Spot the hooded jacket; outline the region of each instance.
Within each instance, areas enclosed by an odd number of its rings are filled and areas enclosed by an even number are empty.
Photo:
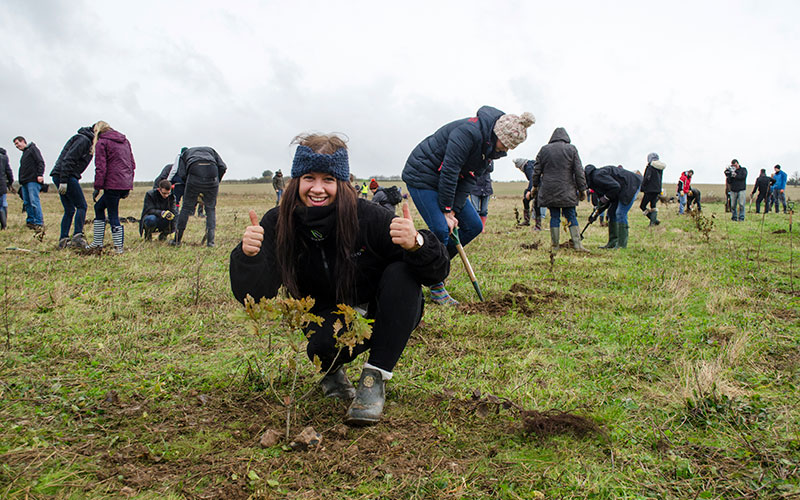
[[[681,172],[681,175],[677,187],[677,194],[685,194],[689,193],[690,189],[691,181],[691,177],[687,175],[687,171]]]
[[[353,257],[356,266],[355,289],[356,300],[353,305],[371,302],[376,295],[381,276],[388,265],[394,262],[406,262],[411,268],[411,272],[421,284],[429,285],[442,281],[449,274],[449,257],[445,246],[428,230],[419,230],[424,239],[424,245],[415,252],[408,252],[393,243],[389,234],[389,227],[394,215],[378,205],[363,199],[357,200],[358,233]],[[276,227],[279,211],[277,207],[267,212],[259,223],[264,229],[264,236],[260,252],[251,257],[244,254],[240,243],[232,252],[230,258],[230,275],[232,291],[237,300],[243,302],[248,293],[257,300],[263,297],[271,298],[275,296],[281,284],[281,277],[276,255]],[[335,237],[330,237],[320,242],[311,240],[303,231],[297,230],[297,280],[301,296],[312,296],[316,301],[314,310],[336,306],[336,285],[335,270],[327,264],[336,262]]]
[[[772,189],[776,191],[785,190],[786,188],[788,175],[782,170],[780,170],[774,174],[775,183]]]
[[[492,162],[485,172],[476,179],[476,183],[471,192],[472,195],[477,196],[489,196],[493,194],[492,181],[490,173],[494,171],[494,164]]]
[[[124,134],[112,129],[101,133],[95,146],[95,171],[94,188],[100,190],[110,189],[115,190],[133,190],[133,183],[135,167],[135,163],[130,144]]]
[[[272,183],[273,187],[273,188],[276,192],[285,188],[285,181],[282,172],[277,172],[273,177]]]
[[[659,160],[654,160],[647,164],[642,181],[641,190],[644,193],[660,193],[662,190],[663,171],[667,165]]]
[[[599,197],[605,196],[612,202],[616,202],[625,205],[630,204],[636,195],[642,183],[642,176],[617,166],[606,166],[601,168],[597,168],[591,164],[586,166],[585,170],[585,174],[588,185]]]
[[[3,195],[7,193],[9,188],[13,185],[14,179],[13,174],[7,154],[6,150],[4,148],[0,148],[0,195]]]
[[[171,211],[173,215],[177,215],[177,208],[174,193],[170,193],[170,195],[165,199],[156,188],[149,191],[145,194],[142,211],[139,223],[139,232],[140,236],[144,232],[143,223],[143,219],[149,215],[154,215],[160,217],[163,211]],[[174,230],[174,226],[176,219],[170,221],[170,230]]]
[[[441,212],[460,211],[464,205],[477,177],[484,173],[493,159],[505,156],[506,152],[495,152],[497,139],[493,131],[495,123],[504,113],[498,109],[488,106],[482,106],[475,117],[460,119],[444,125],[416,146],[408,158],[402,173],[402,180],[411,188],[437,191],[439,206]]]
[[[192,147],[181,153],[177,172],[177,176],[185,180],[186,186],[190,185],[196,188],[205,189],[217,188],[227,169],[226,165],[218,154],[212,147],[202,147]]]
[[[45,163],[41,154],[37,146],[32,142],[27,144],[26,148],[22,151],[22,155],[20,159],[20,167],[18,173],[18,177],[20,185],[32,182],[38,182],[37,178],[44,175],[45,167]]]
[[[153,183],[153,189],[157,189],[160,181],[163,180],[168,179],[169,174],[174,164],[170,163],[170,164],[165,165],[159,175],[155,179]],[[184,183],[176,174],[170,182],[174,185]]]
[[[91,147],[93,139],[93,127],[81,127],[67,142],[63,148],[50,173],[50,176],[65,180],[70,177],[80,179],[82,175],[92,160]]]
[[[548,144],[542,147],[537,155],[531,183],[534,187],[538,186],[538,205],[544,207],[574,207],[578,205],[578,191],[585,191],[587,187],[582,164],[576,147],[570,143],[570,138],[563,126],[555,129]]]

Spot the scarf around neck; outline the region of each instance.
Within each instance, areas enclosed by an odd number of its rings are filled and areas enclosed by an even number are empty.
[[[317,242],[323,241],[335,232],[337,211],[335,205],[331,205],[320,207],[307,207],[302,205],[295,208],[294,212],[294,216],[297,223],[299,232],[312,241]]]

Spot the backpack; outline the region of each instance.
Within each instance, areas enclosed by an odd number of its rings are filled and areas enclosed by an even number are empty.
[[[392,186],[388,188],[382,188],[387,197],[388,202],[394,205],[401,203],[403,199],[399,189],[397,186]]]

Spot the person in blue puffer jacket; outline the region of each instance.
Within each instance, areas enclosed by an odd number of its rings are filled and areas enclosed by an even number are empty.
[[[489,167],[492,160],[506,156],[508,150],[514,149],[527,138],[527,130],[535,121],[534,115],[526,112],[520,116],[508,114],[489,106],[482,106],[475,116],[454,121],[443,126],[416,146],[408,158],[401,175],[417,208],[431,231],[446,245],[451,258],[457,253],[454,242],[448,236],[458,226],[460,241],[464,246],[482,231],[482,224],[475,208],[466,200],[476,181]],[[443,281],[431,287],[431,295],[434,303],[452,305],[458,303],[447,294]]]

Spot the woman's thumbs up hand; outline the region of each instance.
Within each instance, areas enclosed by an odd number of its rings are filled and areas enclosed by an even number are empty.
[[[264,237],[264,228],[260,225],[256,214],[254,210],[249,210],[249,216],[251,225],[246,228],[242,240],[242,249],[244,254],[252,257],[259,253]]]
[[[402,207],[402,217],[396,217],[391,221],[390,228],[390,234],[393,243],[397,244],[405,250],[410,250],[414,248],[416,244],[416,237],[417,231],[414,225],[407,202],[403,202]]]

